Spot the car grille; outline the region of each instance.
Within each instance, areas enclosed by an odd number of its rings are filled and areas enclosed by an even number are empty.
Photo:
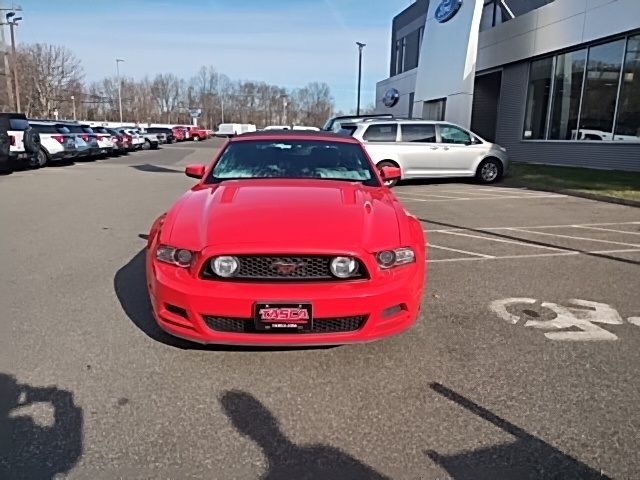
[[[366,315],[357,316],[317,319],[313,319],[311,331],[305,332],[295,333],[297,334],[314,333],[330,333],[351,332],[360,329],[364,324],[366,320]],[[253,319],[234,318],[211,316],[203,316],[204,323],[212,330],[221,332],[242,333],[263,333],[268,334],[273,332],[256,330]]]
[[[240,267],[237,275],[227,280],[242,280],[246,281],[257,280],[296,281],[330,281],[349,280],[367,278],[366,271],[362,263],[358,261],[358,270],[357,274],[347,279],[340,279],[332,275],[330,267],[331,256],[264,256],[238,256]],[[202,278],[213,278],[222,280],[213,273],[207,260],[202,274]]]

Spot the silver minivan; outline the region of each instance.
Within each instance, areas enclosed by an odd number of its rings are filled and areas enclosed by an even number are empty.
[[[483,139],[463,127],[447,122],[419,120],[379,120],[359,121],[350,125],[347,131],[353,136],[362,142],[367,152],[379,169],[385,166],[395,166],[401,169],[403,179],[458,177],[475,177],[479,182],[487,184],[498,181],[508,170],[508,156],[504,148]],[[398,180],[386,182],[387,186],[393,186]]]

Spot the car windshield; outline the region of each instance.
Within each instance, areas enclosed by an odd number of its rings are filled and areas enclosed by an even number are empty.
[[[72,132],[66,126],[62,125],[56,125],[57,132],[61,134],[68,134]]]
[[[229,144],[211,171],[206,183],[218,183],[225,180],[250,178],[255,179],[277,178],[290,179],[310,178],[328,180],[338,180],[362,183],[369,186],[379,186],[379,182],[361,148],[358,144],[308,140],[292,140],[257,140],[233,142]]]
[[[70,132],[77,133],[86,133],[81,126],[77,125],[68,125],[67,128],[68,128]]]

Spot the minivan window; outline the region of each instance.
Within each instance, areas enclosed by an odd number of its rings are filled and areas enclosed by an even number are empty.
[[[72,132],[65,126],[63,125],[56,125],[57,132],[61,134],[68,134]]]
[[[398,128],[397,124],[377,124],[369,126],[363,136],[363,139],[370,142],[396,142],[397,128]]]
[[[86,133],[88,134],[92,134],[94,133],[92,129],[90,127],[86,126],[82,126],[82,130]]]
[[[460,128],[450,125],[440,125],[440,129],[441,143],[458,144],[471,144],[471,137],[469,133],[465,131]]]
[[[436,143],[436,129],[434,124],[403,124],[401,127],[402,142],[407,142]]]
[[[10,129],[12,130],[16,130],[20,131],[25,130],[29,128],[29,124],[27,120],[26,119],[16,118],[11,118],[9,119],[10,125]]]

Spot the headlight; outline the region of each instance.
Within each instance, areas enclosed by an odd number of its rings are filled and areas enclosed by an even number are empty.
[[[235,276],[239,268],[239,262],[237,258],[232,256],[220,256],[212,259],[210,263],[211,268],[214,273],[219,276],[225,278],[229,278]]]
[[[382,268],[390,268],[401,265],[411,263],[415,261],[415,252],[410,248],[404,247],[393,250],[389,250],[378,252],[376,255],[377,264]]]
[[[333,275],[339,278],[347,278],[352,276],[357,273],[358,269],[358,264],[354,258],[348,257],[337,257],[332,260],[330,265],[330,269]]]
[[[193,254],[191,251],[184,249],[178,249],[170,246],[160,245],[156,251],[156,259],[160,261],[185,268],[189,267],[193,258]]]

